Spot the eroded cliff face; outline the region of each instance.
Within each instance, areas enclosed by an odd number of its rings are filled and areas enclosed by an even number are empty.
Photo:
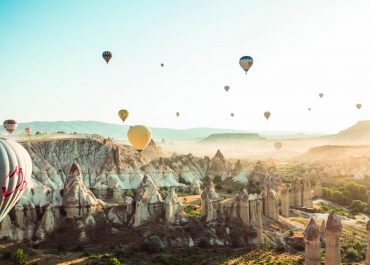
[[[79,220],[77,226],[81,234],[81,238],[85,238],[84,233],[85,227],[95,222],[94,216],[99,215],[108,222],[117,223],[134,223],[135,213],[138,207],[129,195],[137,193],[143,183],[150,182],[156,187],[174,187],[188,191],[192,190],[196,193],[200,193],[200,188],[206,175],[228,177],[232,168],[229,162],[225,159],[219,150],[212,159],[195,157],[191,154],[166,157],[153,141],[147,149],[140,154],[128,146],[118,145],[107,139],[90,137],[85,139],[65,139],[50,141],[29,142],[23,143],[33,161],[32,183],[28,187],[24,195],[0,227],[0,236],[5,236],[15,240],[32,239],[43,240],[59,226],[65,224],[66,218],[72,218]],[[168,220],[179,220],[177,212],[181,212],[180,208],[172,207],[172,215],[168,215]]]

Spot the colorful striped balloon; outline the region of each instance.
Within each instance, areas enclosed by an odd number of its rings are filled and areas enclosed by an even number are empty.
[[[21,197],[31,180],[32,168],[32,162],[30,156],[23,146],[12,140],[0,139],[0,183],[1,187],[0,198],[0,223],[4,217],[5,217],[18,201]]]

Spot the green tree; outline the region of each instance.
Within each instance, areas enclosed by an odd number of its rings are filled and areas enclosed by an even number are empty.
[[[15,262],[17,265],[21,265],[26,264],[26,261],[27,257],[25,251],[22,249],[17,249],[15,256]]]

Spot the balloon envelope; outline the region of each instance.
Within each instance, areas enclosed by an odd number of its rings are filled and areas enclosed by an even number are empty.
[[[109,51],[104,51],[102,55],[102,56],[106,62],[108,64],[112,57],[112,53]]]
[[[311,111],[311,108],[308,108],[308,111]]]
[[[165,64],[161,63],[161,67],[164,67],[164,65]]]
[[[266,111],[264,114],[265,118],[268,120],[270,118],[271,114],[269,111]]]
[[[28,137],[30,135],[32,130],[30,129],[32,128],[25,128],[25,132]]]
[[[244,56],[240,58],[239,63],[241,67],[245,72],[246,73],[247,73],[249,69],[250,69],[253,64],[253,58],[249,56]]]
[[[32,162],[30,156],[23,146],[12,140],[8,140],[0,139],[0,181],[1,189],[0,194],[1,198],[0,203],[0,222],[9,212],[19,200],[24,192],[26,187],[30,184],[32,171]]]
[[[320,93],[319,96],[321,98],[325,95],[322,93]]]
[[[229,114],[232,116],[230,117],[234,117],[234,113]]]
[[[145,149],[149,143],[152,135],[150,129],[149,129],[145,126],[141,125],[137,125],[135,126],[131,126],[128,131],[127,135],[129,140],[133,147],[139,151],[141,151]]]
[[[13,133],[16,129],[18,127],[18,123],[14,120],[10,119],[11,120],[5,120],[3,124],[4,127],[9,133]]]
[[[227,93],[230,88],[229,86],[225,86],[224,88]]]
[[[363,104],[357,103],[359,104],[356,104],[357,109],[361,109],[362,105]]]
[[[179,117],[180,115],[180,113],[178,112],[176,112],[176,116]]]
[[[283,146],[281,142],[275,142],[274,145],[275,149],[279,151],[282,147]]]
[[[118,112],[118,114],[120,118],[123,122],[126,120],[129,114],[129,112],[127,110],[123,109],[122,109]]]

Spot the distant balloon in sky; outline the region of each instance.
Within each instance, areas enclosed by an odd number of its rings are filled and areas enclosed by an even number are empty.
[[[283,146],[281,142],[275,142],[274,145],[275,149],[279,151],[282,147]]]
[[[264,114],[265,118],[268,120],[270,118],[271,114],[269,111],[266,111]]]
[[[241,67],[245,72],[247,75],[248,70],[250,69],[253,64],[253,58],[249,56],[244,56],[240,58],[239,63]]]
[[[226,92],[228,92],[230,88],[229,86],[225,86],[224,88]]]
[[[120,118],[123,122],[126,120],[129,115],[129,112],[127,110],[123,109],[122,109],[118,112],[118,114]]]
[[[308,108],[308,111],[311,111],[311,108]]]
[[[31,133],[31,128],[27,128],[29,127],[25,128],[25,132],[28,137]]]
[[[356,103],[356,107],[357,109],[361,109],[362,105],[363,104],[358,103],[357,105]]]
[[[18,127],[18,123],[14,120],[10,119],[11,120],[5,120],[3,124],[4,127],[9,133],[13,133],[16,129]]]
[[[176,116],[179,117],[180,115],[180,113],[178,112],[176,112]]]
[[[234,113],[229,114],[232,116],[230,117],[234,117]]]
[[[320,93],[319,96],[321,98],[325,95],[322,93]]]
[[[140,152],[145,149],[150,142],[151,140],[152,134],[149,128],[146,127],[142,125],[138,125],[134,126],[131,126],[128,131],[127,135],[130,142],[134,148]]]
[[[161,67],[164,67],[164,63],[161,63]]]
[[[102,56],[106,62],[108,64],[112,57],[112,53],[109,51],[104,51],[102,55]]]
[[[12,140],[8,140],[0,139],[0,183],[1,189],[0,194],[1,198],[0,209],[0,223],[4,217],[5,217],[18,201],[21,197],[31,180],[32,168],[32,162],[30,156],[23,146]]]

